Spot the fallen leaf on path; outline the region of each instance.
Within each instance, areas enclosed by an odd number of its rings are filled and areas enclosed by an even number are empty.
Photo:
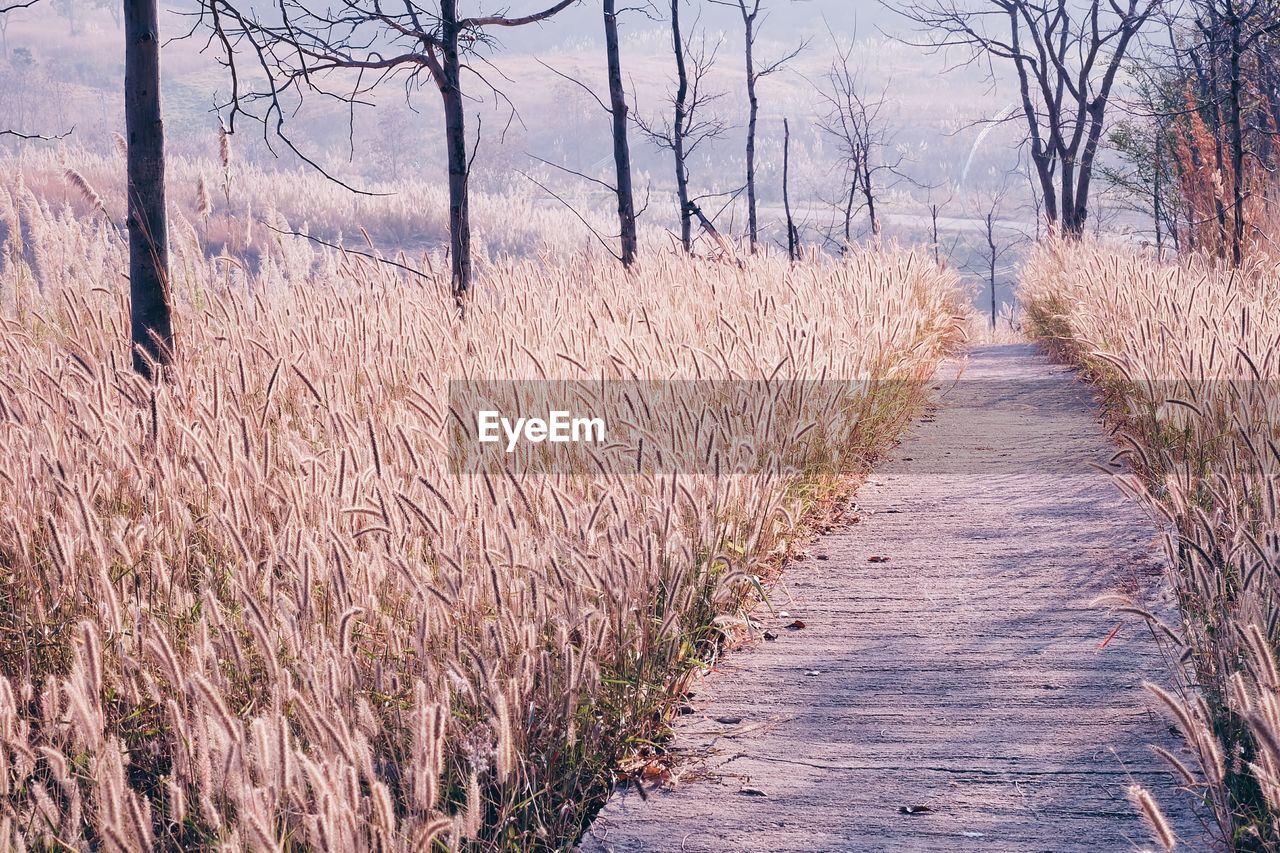
[[[829,555],[825,554],[818,554],[815,559],[822,561],[829,560]]]
[[[804,621],[797,619],[785,626],[786,630],[796,631],[807,627]]]
[[[742,723],[742,718],[735,716],[721,716],[715,718],[716,722],[728,725],[736,725]]]
[[[766,793],[758,788],[744,787],[738,793],[745,796],[760,797],[767,797]]]
[[[884,556],[871,556],[868,558],[868,562],[873,563],[885,563],[889,562],[889,558]]]
[[[670,769],[664,765],[656,762],[652,762],[643,767],[642,776],[645,780],[652,781],[666,782],[670,779],[671,775]]]
[[[1096,652],[1099,652],[1105,648],[1117,634],[1121,628],[1123,623],[1117,625],[1097,647]]]
[[[778,635],[771,631],[767,630],[763,632],[763,638],[767,641],[771,641],[776,640]]]
[[[909,815],[915,815],[929,813],[933,811],[928,805],[905,805],[904,806],[900,806],[898,810],[900,814]]]

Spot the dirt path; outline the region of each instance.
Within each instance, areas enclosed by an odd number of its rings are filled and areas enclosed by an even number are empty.
[[[1195,838],[1200,830],[1149,743],[1173,748],[1168,727],[1139,686],[1144,679],[1164,680],[1167,668],[1142,624],[1089,605],[1097,596],[1116,590],[1153,596],[1161,589],[1150,521],[1089,463],[1105,463],[1112,453],[1085,388],[1027,344],[978,348],[963,368],[948,364],[937,381],[940,409],[920,422],[859,494],[858,521],[827,534],[810,549],[810,559],[792,565],[773,603],[789,616],[765,619],[779,637],[729,655],[704,684],[677,728],[676,746],[685,756],[679,783],[644,800],[633,791],[615,795],[583,841],[583,850],[798,851],[880,849],[1122,850],[1149,846],[1148,835],[1124,795],[1132,777],[1157,792],[1182,839]],[[928,806],[929,813],[902,815],[899,807]],[[791,632],[780,627],[798,617],[807,627]],[[1123,618],[1123,627],[1103,649],[1098,647]]]

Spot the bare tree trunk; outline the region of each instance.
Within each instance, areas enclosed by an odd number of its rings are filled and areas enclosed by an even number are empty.
[[[1072,217],[1074,225],[1073,235],[1078,236],[1083,235],[1088,217],[1088,209],[1094,165],[1099,148],[1104,125],[1105,111],[1105,101],[1096,100],[1088,106],[1089,127],[1083,151],[1080,157],[1080,172],[1074,195],[1075,208]]]
[[[469,169],[465,129],[465,113],[460,80],[459,35],[457,0],[441,0],[443,78],[439,83],[445,114],[449,196],[450,202],[450,249],[452,265],[452,287],[454,295],[461,298],[469,291],[471,280],[471,262],[468,189]]]
[[[672,145],[676,169],[677,192],[680,209],[682,246],[687,253],[692,251],[692,218],[688,190],[688,175],[685,157],[686,114],[688,93],[688,77],[684,53],[684,46],[679,21],[679,7],[681,0],[671,0],[671,22],[673,45],[677,69],[678,86],[674,105],[675,113],[672,134]]]
[[[1215,48],[1209,58],[1207,76],[1202,78],[1201,84],[1204,94],[1199,103],[1211,106],[1213,111],[1211,126],[1214,130],[1212,136],[1214,144],[1214,165],[1219,175],[1225,174],[1227,163],[1224,142],[1222,111],[1220,100],[1221,91],[1219,62],[1220,56]],[[1227,210],[1222,198],[1222,193],[1216,190],[1212,193],[1218,229],[1218,241],[1217,252],[1225,261],[1230,243]],[[1210,4],[1209,12],[1211,39],[1216,40],[1220,33],[1220,20],[1216,4]]]
[[[756,137],[759,103],[756,89],[757,83],[753,52],[755,15],[748,12],[744,1],[740,5],[744,21],[746,77],[749,111],[746,141],[746,188],[748,208],[748,223],[750,250],[752,254],[756,253],[758,240],[758,225],[755,169]]]
[[[1076,221],[1075,216],[1077,205],[1075,191],[1076,187],[1075,172],[1076,167],[1074,161],[1069,161],[1064,160],[1061,164],[1061,230],[1063,235],[1069,238],[1077,238],[1083,235],[1083,229]]]
[[[152,379],[151,361],[161,365],[170,364],[174,354],[168,256],[164,137],[160,95],[160,42],[156,0],[124,0],[125,40],[125,103],[127,142],[127,226],[130,250],[130,304],[134,370]]]
[[[616,175],[616,190],[620,228],[621,259],[624,266],[629,267],[635,262],[638,243],[627,127],[628,108],[622,77],[616,11],[616,0],[603,0],[604,19],[610,100],[613,128],[613,145]]]
[[[868,211],[870,224],[873,235],[878,238],[881,233],[881,227],[876,210],[875,197],[872,174],[870,164],[870,150],[865,153],[862,166],[863,170],[861,184]]]
[[[1045,219],[1044,208],[1041,195],[1036,192],[1035,182],[1029,179],[1035,220],[1035,242],[1038,243],[1042,240],[1042,227]]]
[[[1047,225],[1051,233],[1057,231],[1060,223],[1059,208],[1056,189],[1054,182],[1051,159],[1046,156],[1038,156],[1033,152],[1032,157],[1041,191],[1040,196],[1043,202],[1044,216]]]
[[[1155,129],[1155,138],[1153,148],[1153,177],[1152,200],[1153,219],[1158,260],[1163,260],[1163,238],[1161,193],[1162,163],[1162,145],[1161,141],[1162,131],[1158,122]]]
[[[1229,115],[1231,138],[1232,187],[1234,214],[1232,224],[1231,247],[1233,266],[1239,266],[1242,262],[1245,231],[1244,207],[1245,197],[1243,172],[1245,167],[1244,146],[1244,136],[1242,118],[1243,109],[1241,80],[1242,70],[1241,63],[1243,52],[1241,36],[1242,23],[1234,5],[1229,2],[1227,21],[1230,35],[1229,74]]]
[[[799,242],[789,200],[789,152],[790,142],[789,123],[788,119],[784,118],[784,152],[783,175],[783,195],[787,233],[787,243],[789,259],[793,262],[798,259]]]
[[[858,183],[856,178],[849,187],[844,213],[844,244],[842,247],[842,253],[847,252],[852,243],[852,217],[857,193]]]
[[[935,265],[941,267],[940,256],[939,231],[938,227],[939,213],[939,205],[935,204],[930,204],[931,224],[931,235],[933,252],[935,260]]]
[[[988,246],[991,325],[993,331],[996,327],[997,319],[996,290],[996,277],[997,247],[995,241],[995,211],[989,211],[986,217],[986,237]]]

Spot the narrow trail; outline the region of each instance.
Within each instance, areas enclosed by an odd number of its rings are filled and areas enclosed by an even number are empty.
[[[1150,743],[1176,749],[1168,724],[1141,687],[1143,679],[1165,681],[1168,667],[1141,621],[1090,605],[1099,596],[1115,590],[1165,610],[1153,524],[1092,464],[1105,464],[1113,453],[1086,388],[1028,344],[976,348],[963,365],[948,363],[935,381],[938,409],[920,420],[861,490],[849,522],[824,536],[787,573],[771,600],[787,617],[762,614],[778,638],[732,653],[703,682],[688,714],[678,722],[675,746],[682,756],[677,783],[642,799],[634,790],[617,793],[582,840],[585,851],[795,851],[908,849],[1047,850],[1123,850],[1150,846],[1149,835],[1125,796],[1131,780],[1155,791],[1180,838],[1193,841],[1203,830]],[[898,810],[919,804],[930,811],[912,816]],[[790,632],[782,627],[796,618],[806,626]]]

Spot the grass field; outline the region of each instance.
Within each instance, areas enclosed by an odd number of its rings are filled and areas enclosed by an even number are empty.
[[[1196,255],[1180,262],[1161,263],[1144,254],[1086,242],[1081,245],[1057,243],[1040,247],[1025,271],[1021,293],[1035,336],[1087,369],[1103,390],[1122,431],[1122,451],[1137,473],[1125,479],[1128,490],[1154,508],[1170,524],[1166,545],[1182,621],[1166,626],[1151,615],[1152,626],[1165,641],[1179,676],[1178,696],[1153,687],[1186,739],[1187,755],[1168,757],[1194,795],[1209,803],[1220,837],[1235,849],[1273,849],[1280,841],[1280,682],[1275,661],[1280,613],[1280,542],[1277,538],[1280,479],[1280,263],[1260,252],[1243,269],[1227,271]]]
[[[904,424],[937,360],[958,335],[955,279],[920,252],[860,250],[795,266],[768,255],[738,266],[653,252],[629,275],[608,258],[546,249],[539,258],[489,263],[462,322],[438,266],[416,273],[258,228],[251,265],[228,242],[209,258],[199,209],[174,226],[176,329],[183,356],[167,383],[153,388],[130,372],[125,260],[112,187],[61,199],[14,180],[0,195],[7,235],[0,271],[0,656],[9,663],[0,684],[0,845],[135,850],[153,845],[244,848],[421,849],[428,844],[506,848],[566,845],[608,791],[620,764],[642,768],[659,751],[665,720],[718,641],[743,625],[743,603],[805,533],[805,517],[819,499],[840,493]],[[446,382],[451,378],[531,379],[556,378],[903,379],[904,383],[853,384],[803,441],[779,435],[763,450],[785,463],[761,473],[458,475],[448,469]],[[241,178],[236,191],[257,200],[290,190]],[[106,215],[76,215],[99,192]]]

